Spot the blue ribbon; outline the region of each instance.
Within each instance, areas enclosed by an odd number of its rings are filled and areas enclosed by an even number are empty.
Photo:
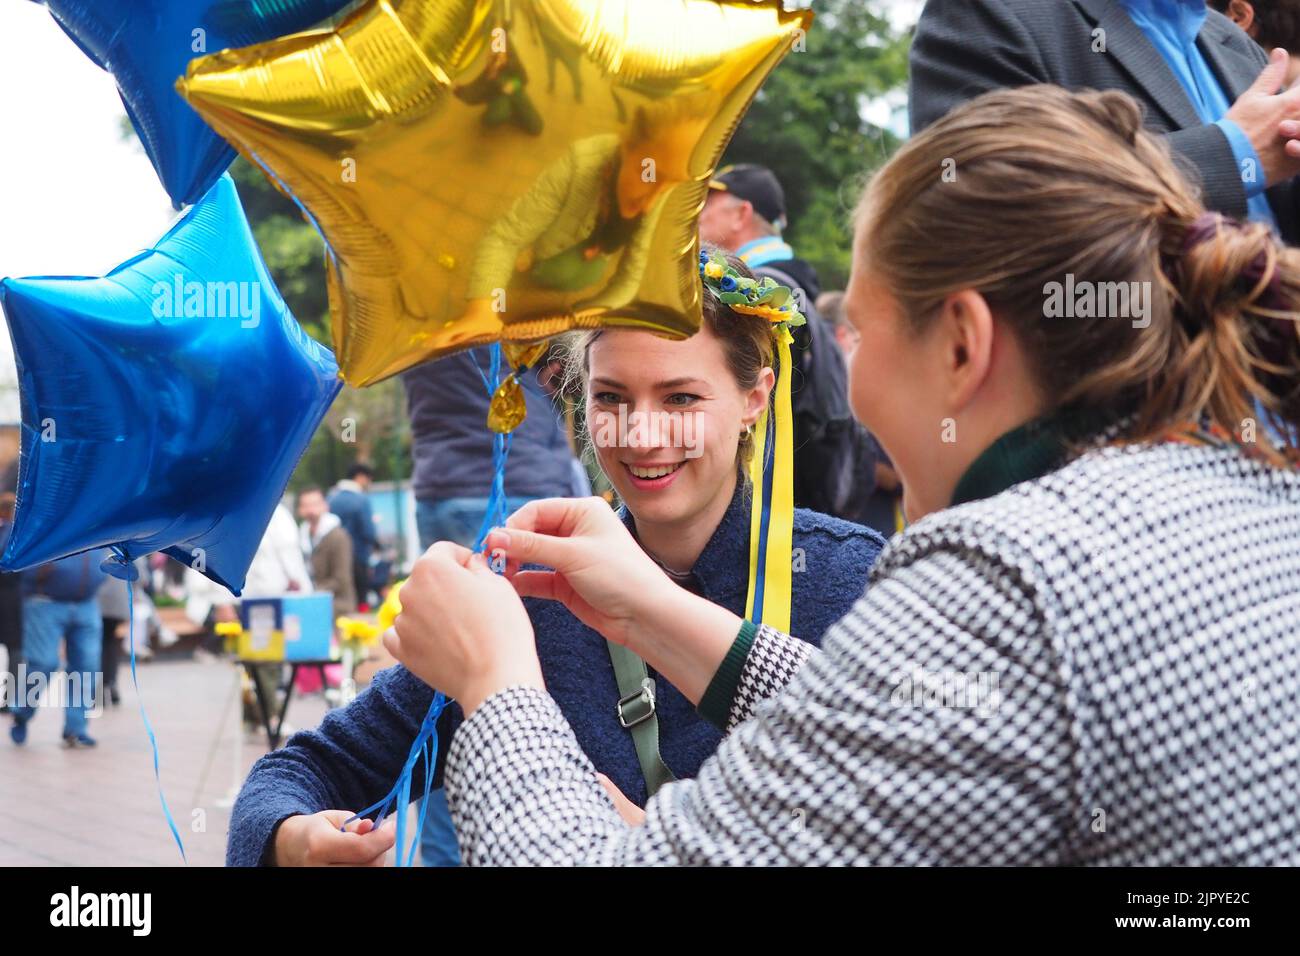
[[[409,852],[405,851],[407,806],[410,802],[410,793],[415,766],[423,756],[424,777],[423,798],[417,820],[418,831],[423,832],[438,750],[437,722],[449,701],[442,692],[435,690],[433,701],[422,722],[397,782],[383,799],[349,818],[341,829],[353,822],[376,812],[375,830],[381,826],[389,813],[397,813],[395,852],[397,866],[413,866],[419,840],[412,839]],[[493,445],[493,478],[486,511],[472,550],[481,551],[492,528],[504,525],[506,517],[505,472],[510,446],[510,434],[496,434]],[[489,353],[489,367],[486,371],[474,360],[490,400],[496,391],[500,377],[502,354],[500,344],[492,344]]]
[[[156,736],[147,715],[138,679],[134,633],[134,597],[132,583],[138,575],[123,551],[113,548],[125,570],[111,573],[123,579],[127,588],[130,656],[130,670],[141,716],[151,745],[157,790],[164,815],[184,862],[188,863],[183,843],[165,797],[160,776],[160,754]]]
[[[761,496],[761,510],[758,553],[759,557],[755,571],[754,596],[751,620],[757,625],[763,621],[763,610],[766,566],[767,542],[772,505],[775,467],[775,413],[768,413],[766,425],[765,455]]]

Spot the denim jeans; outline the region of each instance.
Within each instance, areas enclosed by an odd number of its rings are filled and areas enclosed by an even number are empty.
[[[416,504],[416,519],[421,548],[426,549],[438,540],[452,541],[467,547],[472,547],[480,529],[488,503],[486,498],[467,498],[419,499]],[[533,499],[525,497],[508,497],[505,510],[507,516]]]
[[[416,500],[416,518],[421,548],[426,549],[438,540],[449,540],[471,548],[478,534],[488,503],[487,498],[446,498],[440,499]],[[421,836],[421,860],[424,866],[439,867],[460,866],[460,851],[443,789],[430,791],[425,812],[425,823]],[[507,515],[520,508],[531,498],[507,498],[506,507]]]
[[[23,654],[27,667],[27,681],[30,689],[37,673],[42,674],[46,688],[59,668],[59,644],[66,641],[67,674],[81,676],[69,684],[70,694],[64,706],[64,735],[83,734],[87,728],[87,711],[91,709],[88,697],[96,691],[101,664],[102,622],[95,598],[78,602],[61,602],[42,597],[27,597],[23,603]],[[27,704],[14,710],[20,720],[29,720],[37,710],[29,696]]]

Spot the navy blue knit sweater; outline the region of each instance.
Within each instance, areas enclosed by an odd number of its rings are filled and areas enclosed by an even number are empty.
[[[253,767],[233,809],[227,851],[227,866],[251,866],[269,863],[274,830],[286,817],[332,809],[360,810],[378,801],[393,786],[432,698],[432,690],[400,664],[379,673],[368,688],[345,708],[330,712],[316,730],[297,732],[282,748],[261,758]],[[559,603],[528,600],[546,688],[559,705],[593,764],[640,806],[648,795],[632,739],[617,721],[616,704],[620,696],[604,638],[577,620]],[[868,574],[885,542],[873,530],[802,509],[795,511],[791,633],[813,643],[861,597]],[[749,507],[739,491],[692,571],[692,589],[715,603],[743,616],[748,582]],[[660,676],[657,697],[661,757],[677,778],[691,777],[719,744],[721,733],[696,713],[691,703]],[[443,761],[451,736],[464,716],[453,703],[439,722],[439,754],[434,784],[440,787]],[[418,767],[411,794],[423,793],[423,776]]]

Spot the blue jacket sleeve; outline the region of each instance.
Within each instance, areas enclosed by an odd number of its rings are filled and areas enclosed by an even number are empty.
[[[278,825],[289,816],[315,813],[329,809],[362,810],[381,800],[392,789],[434,695],[431,689],[400,664],[378,673],[371,685],[346,707],[329,712],[317,729],[295,733],[282,748],[260,758],[250,772],[232,810],[226,857],[227,866],[268,866],[272,859],[273,838]],[[438,751],[433,785],[440,788],[446,751],[455,728],[464,719],[458,705],[450,704],[438,722]],[[424,776],[421,762],[417,762],[411,790],[413,799],[423,794]]]

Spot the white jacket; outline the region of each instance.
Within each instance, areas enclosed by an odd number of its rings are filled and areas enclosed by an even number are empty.
[[[280,595],[290,591],[290,584],[296,584],[298,590],[309,592],[312,586],[299,543],[297,526],[289,510],[281,503],[275,510],[248,570],[243,597]],[[214,605],[238,604],[238,600],[230,591],[191,568],[187,568],[185,578],[187,595],[186,616],[197,625],[203,623]]]

